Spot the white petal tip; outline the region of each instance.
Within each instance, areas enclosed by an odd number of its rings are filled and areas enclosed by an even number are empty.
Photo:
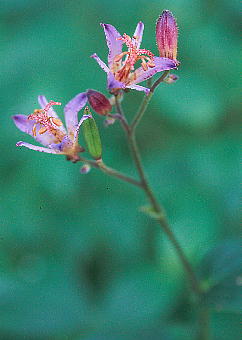
[[[20,141],[16,143],[16,147],[18,147],[22,146],[22,143],[24,142]]]

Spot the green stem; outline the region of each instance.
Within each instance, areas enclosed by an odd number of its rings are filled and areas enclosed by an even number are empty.
[[[144,190],[149,201],[153,209],[157,214],[157,219],[161,227],[166,234],[175,249],[180,260],[187,275],[188,280],[190,283],[191,288],[197,298],[199,298],[201,293],[199,283],[194,272],[192,267],[179,243],[171,229],[171,228],[167,220],[164,208],[160,205],[155,196],[149,184],[144,172],[139,152],[135,136],[134,134],[129,134],[128,137],[129,142],[134,161],[136,167],[139,174],[143,190]]]
[[[169,74],[170,70],[165,71],[156,81],[155,81],[150,90],[150,91],[154,93],[155,90],[158,85],[162,82],[163,82],[163,81],[167,76]]]
[[[97,168],[104,172],[105,173],[113,177],[115,177],[119,179],[134,185],[138,187],[141,187],[141,182],[118,171],[112,168],[105,165],[102,160],[95,161],[83,158],[82,156],[79,161],[86,163],[95,168]]]
[[[122,125],[125,130],[128,131],[130,130],[128,123],[125,116],[118,113],[119,114],[107,114],[107,116],[111,118],[118,119]]]
[[[99,162],[98,163],[98,167],[105,173],[109,175],[117,178],[121,180],[125,181],[138,187],[142,187],[141,182],[134,179],[128,176],[127,176],[120,172],[114,169],[107,166],[101,161]]]
[[[122,126],[127,133],[129,133],[130,129],[130,127],[127,120],[125,116],[121,105],[119,100],[118,95],[115,95],[115,103],[118,114],[118,117],[116,114],[116,119],[117,117],[120,121]]]
[[[210,312],[208,307],[204,305],[202,305],[198,307],[198,316],[199,328],[197,338],[197,340],[207,340],[211,339],[210,336],[210,326],[209,322],[210,318]]]
[[[134,131],[142,118],[152,97],[153,96],[153,92],[150,91],[149,94],[144,97],[140,107],[135,117],[134,118],[132,123],[130,127],[131,131]]]
[[[162,75],[153,85],[149,94],[145,96],[141,105],[132,123],[127,129],[123,123],[122,126],[126,131],[130,147],[135,165],[137,169],[140,179],[142,187],[153,209],[157,214],[157,219],[161,227],[166,234],[168,238],[173,245],[182,264],[185,271],[192,290],[197,298],[200,298],[201,293],[200,286],[192,267],[185,254],[183,250],[171,229],[167,220],[164,208],[160,205],[155,196],[149,184],[144,172],[140,155],[136,140],[135,130],[138,124],[142,118],[145,112],[149,102],[153,94],[155,89],[165,78],[170,71],[165,71]],[[126,120],[125,116],[120,103],[116,95],[116,108],[118,113]]]
[[[126,131],[134,162],[139,174],[141,185],[153,209],[157,214],[157,219],[162,229],[165,233],[172,244],[181,262],[190,284],[191,289],[195,296],[199,313],[198,317],[199,327],[197,340],[209,340],[210,335],[209,328],[209,309],[205,306],[200,306],[203,294],[198,280],[192,267],[183,250],[175,236],[167,220],[164,209],[157,200],[149,184],[144,172],[138,147],[137,145],[135,131],[137,126],[144,114],[156,88],[165,78],[170,71],[166,71],[152,86],[149,95],[144,97],[143,101],[131,125],[127,128],[123,123],[122,125]],[[125,117],[118,98],[116,98],[116,104],[117,112],[123,117]]]
[[[132,132],[133,131],[134,131],[142,118],[152,97],[154,92],[156,88],[166,77],[169,73],[169,71],[165,71],[155,82],[152,86],[148,95],[144,97],[144,98],[139,109],[138,110],[136,116],[135,116],[130,128]],[[117,103],[118,99],[116,102],[116,107],[117,105]],[[119,106],[121,106],[120,104],[119,102]],[[118,110],[118,107],[117,108]]]

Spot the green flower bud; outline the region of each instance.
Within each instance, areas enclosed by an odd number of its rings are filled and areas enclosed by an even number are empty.
[[[90,118],[85,120],[82,124],[83,133],[87,146],[87,148],[91,156],[96,160],[100,160],[102,156],[102,148],[101,141],[99,133],[98,128],[93,117]],[[88,107],[86,107],[84,111],[84,115],[85,114],[91,115],[90,111]]]

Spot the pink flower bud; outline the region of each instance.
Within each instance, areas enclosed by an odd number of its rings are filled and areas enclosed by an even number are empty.
[[[156,29],[156,39],[159,52],[161,57],[165,57],[171,59],[176,60],[177,54],[177,46],[178,30],[176,21],[174,17],[170,11],[168,10],[164,10],[157,20]]]
[[[117,120],[111,117],[108,117],[108,118],[104,120],[104,126],[107,127],[113,125],[115,122]]]
[[[177,75],[173,74],[169,74],[163,81],[164,83],[171,84],[177,81],[179,78]]]
[[[87,93],[88,100],[90,104],[90,105],[95,112],[101,115],[105,115],[108,113],[112,110],[112,107],[108,99],[101,93],[94,90],[88,90]]]
[[[88,164],[86,163],[81,167],[80,172],[82,174],[86,174],[90,172],[91,168],[92,167]]]

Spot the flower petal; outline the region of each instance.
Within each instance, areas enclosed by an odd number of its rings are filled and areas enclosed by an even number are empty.
[[[79,123],[75,131],[74,136],[74,142],[76,142],[77,137],[78,139],[79,130],[81,125],[86,119],[91,118],[93,117],[90,115],[83,115],[79,122]]]
[[[107,81],[108,89],[118,89],[122,88],[121,89],[126,87],[124,83],[121,82],[116,80],[112,72],[109,72],[108,75]]]
[[[25,133],[29,134],[29,135],[33,136],[33,132],[32,131],[34,123],[34,121],[32,120],[28,120],[28,116],[20,114],[18,114],[13,116],[12,117],[12,118],[14,122],[18,129]]]
[[[110,71],[106,64],[98,57],[96,53],[95,53],[89,57],[91,57],[91,58],[95,59],[101,68],[107,73],[111,72]]]
[[[139,91],[144,91],[146,95],[148,95],[150,91],[150,89],[139,85],[130,85],[126,87],[132,89]]]
[[[144,24],[140,21],[137,25],[136,29],[134,33],[135,41],[137,49],[139,49],[142,41],[142,39],[144,28]]]
[[[130,84],[137,84],[152,77],[152,76],[158,72],[165,71],[163,70],[168,70],[177,68],[177,66],[176,62],[170,59],[166,58],[158,57],[154,57],[154,59],[155,67],[151,68],[150,68],[146,71],[144,71],[142,67],[139,68],[135,71],[136,75],[136,79]]]
[[[125,88],[125,84],[116,80],[113,74],[103,61],[96,55],[98,54],[95,54],[91,55],[91,58],[94,58],[103,70],[107,73],[108,73],[107,83],[108,89]]]
[[[54,149],[50,150],[52,149],[36,146],[28,143],[22,142],[24,141],[20,141],[16,143],[17,148],[18,147],[23,146],[29,149],[30,149],[41,152],[56,154],[60,154],[60,152],[56,152]]]
[[[12,118],[13,120],[18,129],[25,133],[26,133],[30,135],[38,142],[46,146],[50,145],[49,144],[54,142],[55,138],[54,136],[47,132],[40,134],[38,132],[40,128],[40,124],[36,124],[36,134],[34,137],[33,132],[33,128],[35,124],[35,122],[34,120],[30,120],[29,121],[28,116],[20,114],[12,116]]]
[[[48,103],[47,99],[46,98],[44,95],[39,95],[38,97],[38,101],[41,108],[44,109]],[[58,115],[51,106],[48,111],[48,115],[49,117],[53,117],[59,119],[60,119]],[[62,132],[66,134],[66,130],[64,126],[63,125],[57,128],[62,131]]]
[[[117,39],[121,37],[121,36],[119,32],[117,31],[115,27],[109,24],[101,24],[102,28],[103,27],[106,38],[106,40],[109,50],[108,59],[108,63],[109,67],[111,67],[113,63],[114,58],[118,55],[121,54],[122,50],[123,41]]]
[[[60,153],[64,153],[62,154],[66,153],[67,148],[68,149],[71,149],[73,146],[73,141],[68,137],[70,136],[65,136],[61,142],[57,144],[53,143],[49,145],[49,147],[51,150],[55,150],[55,152]]]
[[[85,105],[87,101],[87,96],[86,92],[85,92],[77,94],[71,101],[70,100],[67,104],[64,109],[65,115],[65,119],[68,132],[68,134],[74,134],[75,131],[78,125],[78,113]]]

